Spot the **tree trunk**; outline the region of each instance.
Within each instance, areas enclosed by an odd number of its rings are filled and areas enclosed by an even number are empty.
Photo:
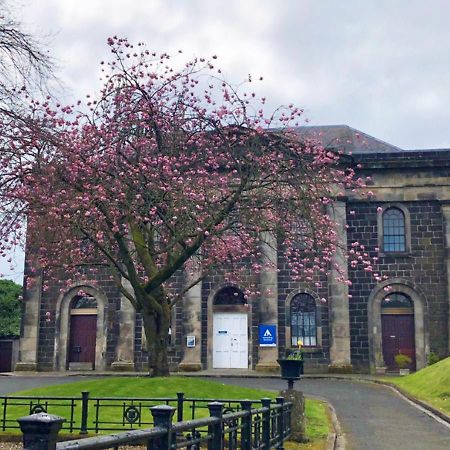
[[[145,307],[143,307],[141,312],[143,317],[144,329],[147,341],[149,375],[154,377],[159,376],[170,376],[169,370],[167,350],[168,344],[168,337],[170,318],[170,308],[166,305],[162,304],[162,314],[158,314],[156,311],[152,311]]]

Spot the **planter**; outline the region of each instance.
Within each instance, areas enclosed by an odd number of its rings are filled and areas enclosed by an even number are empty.
[[[376,367],[375,370],[375,374],[378,375],[385,375],[386,373],[387,367],[383,367],[385,366],[381,367]]]
[[[287,379],[299,379],[303,372],[303,366],[304,360],[288,359],[278,359],[277,361],[281,368],[281,377]]]
[[[404,369],[399,369],[399,375],[402,376],[409,375],[410,373],[410,369],[408,368],[402,368]]]

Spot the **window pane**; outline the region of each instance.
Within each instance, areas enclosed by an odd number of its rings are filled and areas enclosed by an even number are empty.
[[[405,295],[401,293],[389,293],[383,300],[381,306],[383,309],[390,308],[413,308],[414,305],[411,299]]]
[[[225,287],[220,290],[214,297],[214,305],[243,305],[247,303],[246,297],[243,292],[239,289],[235,287]]]
[[[301,294],[295,295],[291,302],[291,346],[297,346],[298,339],[302,341],[304,346],[314,346],[317,344],[316,335],[317,322],[316,317],[316,306],[314,298],[308,294]]]
[[[406,251],[405,224],[405,220],[403,212],[396,208],[389,208],[383,214],[383,250],[386,252],[402,252]]]
[[[82,295],[77,295],[72,301],[71,305],[71,309],[92,309],[97,308],[97,303],[94,297],[87,294],[80,294]]]

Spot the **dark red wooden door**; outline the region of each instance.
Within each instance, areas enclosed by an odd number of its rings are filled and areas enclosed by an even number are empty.
[[[410,365],[410,369],[415,370],[415,344],[414,321],[414,315],[410,314],[401,314],[397,315],[383,314],[382,317],[382,332],[383,354],[384,360],[388,370],[397,370],[394,357],[400,353],[407,355],[412,359],[412,364]]]
[[[72,315],[70,326],[69,362],[91,362],[94,366],[95,360],[96,334],[97,322],[97,315]]]
[[[1,342],[0,340],[0,372],[11,372],[12,368],[12,342],[10,341],[5,341]]]

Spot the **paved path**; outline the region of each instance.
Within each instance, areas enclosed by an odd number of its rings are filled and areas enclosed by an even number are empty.
[[[310,379],[306,378],[296,383],[296,388],[308,395],[327,399],[333,404],[347,438],[348,450],[450,450],[450,428],[437,422],[424,413],[412,406],[389,389],[384,386],[354,381],[331,379]],[[39,386],[67,383],[89,379],[94,379],[99,377],[65,376],[38,377],[34,376],[16,376],[10,377],[0,376],[0,395]],[[280,379],[250,378],[221,378],[216,381],[230,384],[276,390],[285,389],[286,383]]]
[[[354,450],[450,450],[450,428],[439,423],[428,415],[412,406],[391,390],[383,386],[370,383],[332,379],[303,379],[294,386],[308,395],[325,398],[334,405],[339,420],[347,438],[347,448]],[[243,379],[223,378],[219,381],[229,384],[278,390],[285,387],[285,381],[273,379]]]

